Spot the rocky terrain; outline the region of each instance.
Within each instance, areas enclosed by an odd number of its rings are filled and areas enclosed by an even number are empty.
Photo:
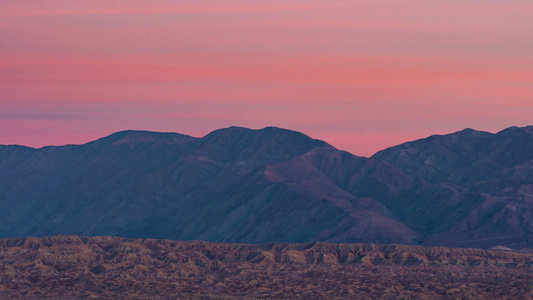
[[[271,127],[259,130],[231,127],[215,131],[201,138],[172,133],[123,131],[83,145],[71,145],[36,149],[22,146],[0,146],[0,237],[50,236],[59,234],[91,236],[100,235],[239,243],[308,242],[411,244],[485,248],[503,246],[515,249],[533,247],[533,127],[511,128],[496,134],[467,130],[448,135],[431,137],[385,150],[369,158],[355,156],[298,132]]]
[[[318,243],[293,244],[277,243],[256,245],[244,244],[222,244],[206,242],[102,237],[54,236],[55,237],[6,239],[0,240],[0,298],[38,299],[42,298],[69,299],[109,298],[116,299],[360,299],[533,299],[531,283],[533,279],[533,254],[473,249],[429,248],[418,246],[361,244],[340,244]]]

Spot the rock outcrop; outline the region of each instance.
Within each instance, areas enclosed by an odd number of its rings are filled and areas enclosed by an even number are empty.
[[[524,299],[533,296],[530,284],[533,272],[533,254],[473,249],[429,248],[418,246],[395,245],[314,243],[294,244],[277,243],[256,245],[244,244],[221,244],[205,242],[103,237],[54,236],[41,238],[0,239],[0,298],[22,297],[35,298],[42,297],[138,299],[154,297],[161,299],[182,298],[214,299],[235,298],[242,299],[265,298],[301,299],[306,298],[350,299],[383,298],[406,298],[435,299],[472,297],[489,299],[506,298]]]

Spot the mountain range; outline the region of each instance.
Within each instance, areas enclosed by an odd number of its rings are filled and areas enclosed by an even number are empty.
[[[38,149],[15,145],[0,146],[0,238],[59,235],[107,235],[128,237],[239,243],[306,242],[409,244],[436,246],[489,248],[499,246],[514,248],[533,248],[533,126],[520,128],[512,127],[495,134],[468,129],[447,135],[437,135],[385,149],[368,158],[356,156],[298,132],[272,127],[256,130],[234,127],[217,130],[201,138],[179,134],[141,131],[122,131],[83,145],[50,146]]]

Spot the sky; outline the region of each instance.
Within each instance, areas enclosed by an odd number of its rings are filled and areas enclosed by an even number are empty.
[[[381,149],[434,134],[446,134],[467,128],[495,132],[511,126],[533,126],[533,0],[441,0],[305,1],[207,0],[187,1],[165,0],[90,0],[1,0],[0,5],[0,144],[18,144],[36,147],[83,143],[126,129],[176,132],[200,137],[218,128],[240,126],[257,129],[274,126],[296,130],[357,155],[369,156]]]

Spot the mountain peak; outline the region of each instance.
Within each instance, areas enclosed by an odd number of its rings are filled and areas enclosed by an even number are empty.
[[[291,144],[308,144],[314,147],[325,147],[334,149],[334,147],[323,141],[314,139],[300,132],[292,130],[271,126],[265,127],[261,129],[251,129],[243,127],[231,126],[231,127],[215,130],[203,137],[204,140],[209,141],[222,141],[226,143],[233,143],[237,142],[248,143],[257,143],[276,142]]]
[[[469,135],[473,135],[486,134],[490,132],[481,131],[470,128],[466,128],[462,130],[451,134],[458,134]]]
[[[252,133],[256,134],[260,133],[279,134],[296,134],[306,136],[306,135],[300,132],[292,130],[271,126],[268,126],[261,129],[252,129],[244,127],[236,126],[230,126],[230,127],[218,129],[213,131],[205,136],[206,137],[212,135],[231,135],[248,133]],[[310,139],[312,138],[307,137]]]
[[[488,137],[493,136],[493,134],[488,132],[475,130],[470,128],[467,128],[460,131],[442,136],[440,137],[445,137],[445,140],[453,144],[456,143],[468,143],[472,142],[477,139],[481,138],[482,139]]]
[[[498,132],[497,134],[520,134],[527,133],[532,134],[533,132],[533,126],[529,126],[521,127],[513,126],[508,128],[507,128]]]
[[[132,146],[144,143],[153,143],[176,144],[181,144],[190,140],[195,139],[190,136],[177,133],[167,132],[142,131],[138,130],[125,130],[114,133],[110,135],[97,140],[94,142],[99,142],[110,143],[115,146],[125,144]]]
[[[217,129],[209,133],[202,138],[207,139],[209,139],[215,137],[228,137],[251,133],[257,130],[255,130],[243,127],[235,126],[231,126],[226,128]]]

